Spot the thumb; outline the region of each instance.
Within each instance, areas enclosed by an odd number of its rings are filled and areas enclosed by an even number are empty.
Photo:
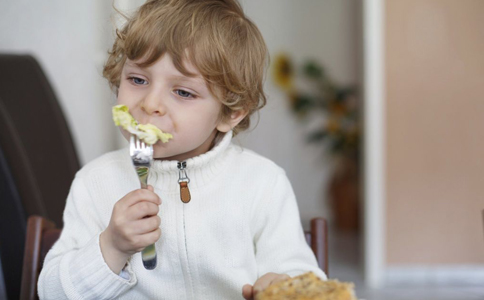
[[[242,296],[247,300],[252,300],[253,298],[253,286],[249,284],[245,284],[242,289]]]

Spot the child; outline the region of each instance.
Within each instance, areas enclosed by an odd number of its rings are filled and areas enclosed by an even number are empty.
[[[247,19],[236,0],[152,0],[145,3],[118,34],[103,73],[117,94],[117,104],[124,104],[139,123],[151,123],[174,137],[168,142],[154,144],[154,160],[150,173],[148,189],[141,189],[127,149],[118,150],[104,155],[83,167],[74,180],[66,203],[62,236],[47,255],[39,280],[38,289],[40,299],[196,299],[252,299],[257,292],[278,281],[310,271],[326,279],[304,237],[296,201],[290,184],[283,170],[267,159],[231,143],[232,136],[249,127],[250,116],[265,104],[263,80],[267,59],[267,50],[261,35],[255,25]],[[155,243],[158,263],[154,271],[143,268],[140,250]],[[179,181],[185,170],[191,199],[188,203],[182,202]]]

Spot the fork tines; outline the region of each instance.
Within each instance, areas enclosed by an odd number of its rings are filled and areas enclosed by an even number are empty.
[[[151,162],[153,153],[152,146],[147,144],[140,139],[135,135],[133,134],[130,138],[130,154],[134,164],[137,165],[149,165]]]

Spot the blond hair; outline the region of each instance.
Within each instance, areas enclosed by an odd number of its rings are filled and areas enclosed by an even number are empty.
[[[188,60],[195,66],[205,80],[212,95],[223,103],[220,118],[225,121],[234,112],[243,110],[249,114],[233,129],[235,134],[250,127],[250,115],[261,108],[267,103],[263,88],[264,76],[268,62],[267,48],[260,32],[253,22],[246,17],[239,3],[235,0],[149,0],[130,18],[121,30],[116,31],[117,36],[102,73],[108,80],[113,91],[117,93],[120,83],[122,69],[127,58],[134,61],[144,58],[142,63],[137,63],[142,67],[151,65],[166,53],[170,55],[176,68],[186,76],[196,76],[185,68],[183,62]]]

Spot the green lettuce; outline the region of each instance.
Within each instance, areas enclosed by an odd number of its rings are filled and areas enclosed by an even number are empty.
[[[162,132],[159,128],[152,124],[140,124],[133,118],[129,112],[128,107],[124,105],[117,105],[112,108],[113,119],[116,126],[120,126],[127,131],[138,136],[142,140],[146,143],[151,145],[155,144],[160,139],[163,143],[167,142],[174,137],[171,134]]]

